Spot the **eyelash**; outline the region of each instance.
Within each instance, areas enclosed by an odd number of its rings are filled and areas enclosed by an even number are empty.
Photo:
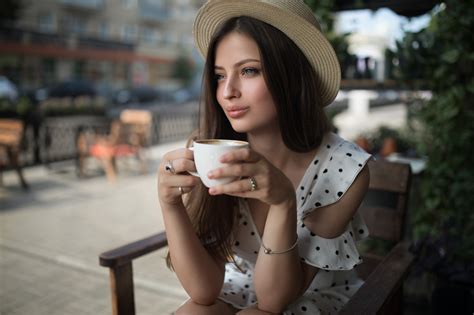
[[[251,71],[251,75],[255,75],[259,73],[259,70],[255,68],[245,68],[243,69],[242,70],[242,74],[246,75],[247,73],[248,75],[247,71]]]
[[[242,75],[249,75],[251,76],[256,75],[260,73],[260,70],[259,70],[255,68],[243,68],[241,72]],[[224,75],[220,74],[215,74],[215,80],[218,81],[219,81],[224,78]]]

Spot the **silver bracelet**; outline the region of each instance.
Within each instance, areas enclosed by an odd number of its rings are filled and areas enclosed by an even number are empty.
[[[296,239],[294,244],[289,248],[283,251],[279,251],[279,252],[273,250],[269,248],[264,245],[263,240],[261,240],[261,246],[263,247],[264,251],[264,253],[269,255],[278,254],[283,254],[291,251],[297,246],[298,242],[298,236],[296,236]]]

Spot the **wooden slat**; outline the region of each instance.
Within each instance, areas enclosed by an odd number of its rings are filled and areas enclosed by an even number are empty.
[[[406,193],[409,183],[406,179],[410,177],[410,168],[408,164],[397,163],[385,161],[380,160],[380,161],[369,161],[370,177],[370,182],[369,189],[381,190],[386,191],[397,193]]]
[[[21,143],[23,136],[23,131],[24,125],[22,121],[17,119],[0,119],[0,145],[1,149],[0,153],[6,152],[10,164],[16,171],[20,180],[21,185],[25,190],[29,187],[23,175],[20,161],[20,157]],[[0,164],[0,177],[1,175],[3,165]],[[0,184],[4,184],[1,182],[0,180]]]
[[[374,238],[391,241],[398,241],[401,239],[402,227],[401,229],[402,222],[400,216],[401,214],[395,209],[380,207],[361,207],[359,211],[364,219],[364,220],[367,225],[370,232],[370,236]]]
[[[361,279],[365,280],[375,269],[380,263],[383,259],[383,257],[371,254],[364,254],[362,257],[363,262],[362,264],[357,266],[356,268],[357,274]]]
[[[133,282],[133,272],[132,263],[130,262],[123,265],[117,265],[110,269],[110,283],[111,287],[112,309],[112,315],[134,315],[135,313],[134,289]]]
[[[134,242],[111,250],[100,254],[99,259],[100,265],[106,267],[111,267],[119,265],[123,265],[131,262],[135,258],[142,256],[151,252],[159,249],[167,245],[167,241],[165,232],[162,232],[151,236]]]
[[[409,246],[408,243],[400,243],[392,249],[392,250],[368,277],[362,286],[349,301],[339,314],[352,315],[383,314],[382,310],[386,304],[390,304],[393,298],[396,298],[402,286],[402,281],[413,261],[414,257],[408,250]]]
[[[0,145],[11,146],[18,147],[21,142],[23,134],[23,123],[21,120],[9,119],[0,119]]]

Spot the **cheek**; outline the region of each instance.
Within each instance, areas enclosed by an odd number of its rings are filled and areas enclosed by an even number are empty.
[[[256,86],[252,94],[254,96],[255,104],[258,105],[257,108],[264,112],[269,116],[276,116],[276,108],[271,95],[265,84],[260,85],[262,86]]]

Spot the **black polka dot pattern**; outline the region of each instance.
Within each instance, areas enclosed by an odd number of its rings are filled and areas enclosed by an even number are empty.
[[[334,134],[329,134],[323,143],[326,150],[319,150],[318,155],[309,166],[307,172],[296,189],[298,204],[298,223],[297,227],[298,237],[298,251],[301,262],[316,266],[325,272],[319,277],[315,277],[304,298],[296,303],[289,309],[285,310],[285,314],[313,314],[323,310],[325,314],[336,314],[343,304],[330,294],[322,296],[321,292],[330,292],[334,290],[352,295],[356,290],[356,276],[334,277],[342,272],[355,272],[354,268],[362,262],[354,242],[366,237],[369,233],[358,212],[349,223],[346,231],[336,238],[326,239],[319,236],[310,230],[303,222],[304,217],[316,209],[338,202],[367,161],[369,155],[348,142],[346,142]],[[255,228],[255,223],[249,211],[242,208],[239,215],[238,227],[233,242],[233,251],[243,259],[243,266],[239,260],[240,270],[230,264],[226,265],[226,277],[220,298],[238,308],[246,308],[252,305],[256,305],[257,301],[253,285],[253,267],[260,254],[260,238]],[[328,280],[324,283],[317,281],[323,276]],[[319,307],[324,299],[324,308]]]

